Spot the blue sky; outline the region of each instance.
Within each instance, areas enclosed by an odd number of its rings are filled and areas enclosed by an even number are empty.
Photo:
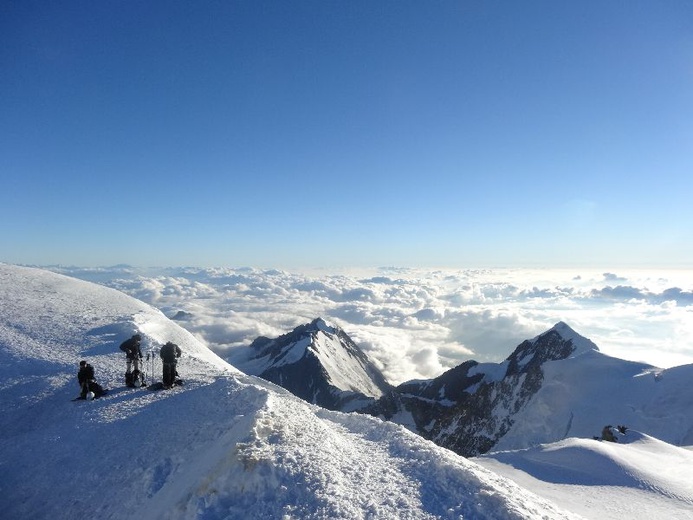
[[[5,2],[0,9],[0,261],[36,264],[108,265],[112,264],[293,267],[379,265],[471,267],[478,266],[691,266],[693,235],[693,3],[680,0],[667,2],[290,2]]]

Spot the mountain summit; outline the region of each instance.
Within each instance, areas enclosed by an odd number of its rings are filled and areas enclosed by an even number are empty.
[[[35,269],[0,264],[0,496],[0,512],[7,519],[40,518],[63,520],[86,517],[105,519],[187,520],[304,519],[316,520],[391,519],[556,520],[605,518],[617,510],[634,520],[691,518],[693,500],[691,452],[630,431],[618,444],[573,438],[532,451],[503,452],[498,459],[486,458],[483,465],[504,472],[498,473],[440,447],[396,425],[361,414],[332,412],[309,404],[270,382],[240,373],[156,309],[112,289]],[[124,358],[117,345],[136,331],[142,335],[145,354],[153,355],[164,341],[175,341],[183,352],[178,368],[186,384],[164,392],[123,386]],[[71,401],[80,392],[75,373],[82,358],[94,365],[97,380],[111,391],[94,401]],[[689,386],[690,372],[660,374],[657,385],[672,383]],[[674,417],[677,409],[670,402],[660,401],[656,411]],[[154,380],[161,375],[161,365],[147,365]],[[513,482],[512,478],[532,484],[534,493]],[[519,473],[525,467],[534,478]]]
[[[349,411],[364,406],[392,389],[381,372],[342,329],[328,324],[320,317],[310,323],[296,327],[293,331],[274,339],[259,337],[250,346],[244,360],[236,356],[232,361],[234,365],[245,373],[258,376],[282,386],[308,402],[333,410]]]
[[[531,340],[527,340],[520,344],[506,360],[507,364],[506,377],[511,374],[532,373],[531,367],[539,367],[549,361],[559,360],[590,351],[599,351],[598,347],[588,339],[580,335],[563,322],[559,322],[550,329]]]
[[[693,387],[683,381],[693,379],[693,364],[661,371],[649,365],[612,358],[601,353],[593,342],[577,333],[564,322],[559,322],[547,331],[518,345],[507,359],[499,364],[467,361],[434,379],[404,383],[361,411],[398,423],[423,436],[464,456],[473,456],[500,449],[523,449],[539,444],[559,441],[569,436],[592,438],[605,424],[626,424],[677,445],[693,444],[693,418],[688,407],[693,406]],[[676,417],[675,422],[665,420],[665,416]]]

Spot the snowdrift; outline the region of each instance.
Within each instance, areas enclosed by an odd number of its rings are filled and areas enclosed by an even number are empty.
[[[626,518],[645,519],[662,518],[683,520],[693,518],[693,452],[664,442],[634,430],[628,430],[625,435],[617,434],[618,443],[584,439],[571,438],[558,442],[521,450],[490,453],[474,459],[478,463],[517,482],[559,505],[589,518],[602,518],[610,512]]]
[[[160,312],[117,291],[37,269],[0,265],[0,507],[4,518],[190,519],[303,518],[462,518],[469,519],[578,518],[515,483],[393,425],[369,417],[329,412],[309,405],[270,383],[238,372]],[[184,351],[178,369],[186,385],[162,392],[126,388],[123,383],[124,358],[117,345],[136,331],[144,336],[143,351],[156,353],[163,342],[175,341]],[[75,374],[81,358],[94,365],[99,382],[111,391],[96,401],[71,401],[79,392]],[[160,379],[160,365],[154,365],[150,379]]]

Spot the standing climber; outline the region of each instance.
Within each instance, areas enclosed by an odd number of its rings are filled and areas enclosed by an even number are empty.
[[[177,361],[181,354],[181,349],[175,344],[169,341],[160,350],[160,354],[163,364],[163,385],[165,389],[171,388],[175,384],[177,372],[176,369]]]
[[[120,349],[126,353],[126,370],[125,379],[127,387],[135,387],[137,382],[144,384],[141,380],[140,362],[142,359],[142,354],[140,346],[141,340],[142,339],[140,334],[135,334],[120,345]]]

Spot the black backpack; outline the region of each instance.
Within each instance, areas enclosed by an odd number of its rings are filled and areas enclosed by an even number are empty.
[[[160,355],[164,363],[175,363],[180,355],[179,347],[175,344],[171,342],[168,342],[161,348]]]
[[[135,370],[131,372],[126,372],[125,376],[125,380],[126,386],[131,387],[138,387],[145,386],[145,382],[143,373],[139,370]]]

